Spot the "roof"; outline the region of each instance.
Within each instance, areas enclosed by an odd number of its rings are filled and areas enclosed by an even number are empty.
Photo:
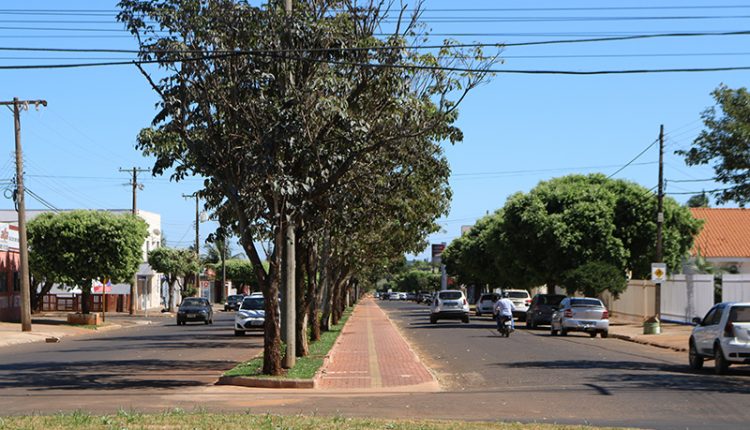
[[[690,208],[691,212],[695,218],[704,220],[703,229],[695,239],[693,254],[699,251],[704,258],[750,258],[750,210],[735,208]]]

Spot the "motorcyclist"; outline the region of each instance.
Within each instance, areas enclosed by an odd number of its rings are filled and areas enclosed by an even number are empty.
[[[500,330],[502,324],[506,321],[510,321],[510,330],[513,331],[514,329],[514,322],[513,318],[512,313],[515,308],[512,301],[508,299],[506,295],[503,295],[495,304],[493,309],[496,316],[498,330]]]

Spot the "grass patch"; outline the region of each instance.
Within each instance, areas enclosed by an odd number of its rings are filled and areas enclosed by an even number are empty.
[[[112,325],[111,323],[105,323],[103,324],[98,325],[88,324],[69,324],[69,326],[78,328],[82,328],[92,330],[96,330]]]
[[[187,413],[179,408],[159,414],[145,414],[129,411],[122,411],[112,415],[94,415],[84,412],[78,412],[45,416],[40,415],[24,416],[0,417],[0,430],[22,429],[35,430],[59,430],[63,429],[84,430],[147,429],[208,429],[239,430],[254,429],[267,430],[290,429],[319,430],[366,430],[371,429],[408,430],[593,430],[602,427],[576,426],[568,426],[548,424],[495,423],[425,420],[398,420],[336,417],[304,416],[252,415],[239,413],[221,414],[202,412]]]
[[[321,337],[319,341],[309,344],[309,356],[297,358],[295,366],[287,371],[285,375],[279,376],[262,375],[263,359],[262,354],[248,361],[239,364],[235,367],[224,373],[224,376],[232,376],[265,377],[275,379],[312,379],[317,371],[322,365],[325,357],[333,346],[350,316],[352,311],[351,309],[347,309],[342,316],[338,324],[332,326],[330,331],[321,333]]]

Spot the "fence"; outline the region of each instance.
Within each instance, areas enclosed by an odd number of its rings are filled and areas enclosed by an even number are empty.
[[[649,281],[643,280],[629,280],[627,289],[616,299],[608,292],[603,293],[602,298],[609,311],[617,315],[618,319],[623,320],[637,322],[641,322],[650,316],[654,313],[655,299],[655,285]]]
[[[661,312],[662,320],[685,323],[691,322],[694,317],[702,317],[714,305],[714,276],[710,274],[693,274],[691,275],[675,275],[662,285],[661,294]]]
[[[76,294],[63,296],[64,295],[48,294],[42,298],[42,311],[57,311],[80,312],[81,296]],[[128,310],[129,302],[129,296],[125,295],[111,294],[106,294],[107,304],[107,312],[124,312]],[[102,295],[98,294],[92,294],[89,303],[89,310],[93,312],[101,312],[103,309],[103,304]]]
[[[750,302],[750,274],[724,274],[722,277],[722,302]]]

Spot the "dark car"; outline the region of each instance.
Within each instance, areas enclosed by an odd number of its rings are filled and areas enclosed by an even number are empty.
[[[183,300],[179,307],[177,314],[177,325],[184,325],[189,321],[201,321],[207,324],[213,324],[213,310],[208,300],[204,298],[199,298],[191,297]]]
[[[565,295],[555,294],[536,294],[533,298],[526,315],[526,326],[529,328],[535,328],[540,325],[549,325],[553,314],[559,307],[560,303],[567,297]]]
[[[230,310],[234,311],[238,310],[245,296],[240,294],[238,295],[230,295],[224,305],[224,311],[230,311]]]

